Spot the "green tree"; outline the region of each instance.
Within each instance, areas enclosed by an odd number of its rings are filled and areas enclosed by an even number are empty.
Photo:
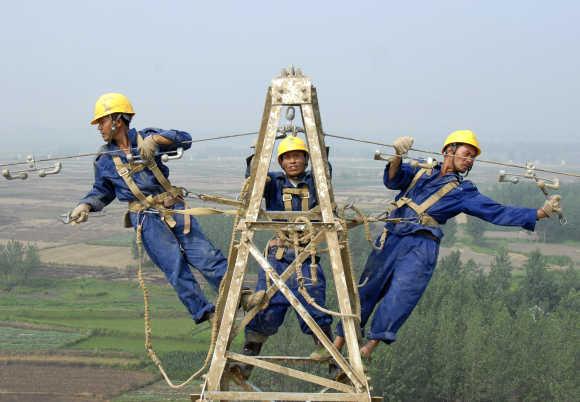
[[[457,238],[457,223],[454,217],[446,222],[443,231],[444,229],[444,236],[441,245],[447,247],[453,246]]]
[[[472,216],[468,216],[466,225],[465,226],[465,232],[472,237],[474,242],[483,242],[484,240],[483,236],[486,229],[485,224],[481,219]]]
[[[497,184],[487,193],[490,197],[502,203],[527,207],[537,208],[543,204],[545,200],[543,195],[532,181],[523,181],[517,185]],[[537,223],[536,230],[540,237],[547,242],[557,243],[571,240],[580,241],[580,226],[576,225],[560,225],[557,218],[553,218],[543,220]],[[563,212],[569,222],[578,222],[580,219],[580,185],[576,183],[568,183],[557,191],[562,195]]]
[[[40,258],[37,247],[29,243],[24,250],[23,262],[22,273],[22,280],[24,281],[28,280],[29,277],[33,270],[39,267],[41,263]]]
[[[524,301],[528,307],[537,306],[546,311],[551,311],[558,303],[555,283],[546,267],[546,262],[544,256],[537,250],[531,253],[524,267],[525,273],[521,288],[521,293]]]
[[[476,290],[482,295],[482,301],[486,303],[491,303],[499,301],[506,305],[510,305],[510,289],[512,282],[512,265],[507,250],[504,248],[500,248],[494,258],[491,264],[490,270],[488,275],[483,275],[480,287]]]
[[[30,244],[25,246],[22,242],[12,240],[0,247],[0,284],[7,289],[12,289],[13,287],[23,283],[28,279],[33,270],[37,269],[40,265],[40,260],[36,246]]]

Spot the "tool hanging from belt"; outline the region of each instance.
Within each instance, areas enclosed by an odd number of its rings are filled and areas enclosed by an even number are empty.
[[[439,223],[432,217],[425,212],[442,198],[451,191],[459,186],[458,181],[452,181],[447,183],[420,204],[415,203],[412,199],[407,196],[409,193],[415,186],[423,175],[427,173],[429,176],[432,172],[432,169],[421,168],[415,175],[402,196],[398,200],[391,203],[394,208],[389,211],[391,212],[406,205],[414,211],[417,215],[417,220],[419,224],[434,227],[439,226]],[[382,250],[388,234],[388,231],[385,226],[379,240],[379,246],[375,246],[372,242],[373,248],[378,250]]]
[[[129,203],[129,211],[138,213],[149,208],[157,209],[162,219],[172,229],[177,223],[173,217],[173,212],[167,209],[175,204],[183,201],[183,189],[174,187],[161,171],[155,160],[144,161],[144,163],[123,163],[121,159],[118,155],[113,155],[112,159],[115,165],[117,172],[121,177],[132,193],[138,200]],[[146,168],[149,169],[162,187],[164,188],[165,192],[154,196],[153,195],[145,196],[132,178],[133,174],[141,171]],[[191,224],[189,218],[184,217],[184,234],[190,233]],[[140,133],[137,133],[137,140],[138,146],[142,143],[143,139]],[[127,217],[125,219],[125,226],[128,226]]]

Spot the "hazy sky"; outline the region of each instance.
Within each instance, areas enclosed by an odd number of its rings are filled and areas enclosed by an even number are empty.
[[[414,134],[418,142],[441,138],[455,128],[473,128],[484,143],[512,137],[517,140],[578,139],[580,123],[580,2],[576,1],[295,1],[49,1],[4,2],[0,30],[2,83],[0,104],[3,138],[9,138],[5,149],[71,144],[90,152],[100,140],[89,123],[95,99],[103,92],[118,91],[130,96],[136,110],[135,125],[185,129],[197,137],[256,130],[259,124],[266,88],[282,67],[293,64],[302,68],[318,88],[323,123],[326,131],[389,141],[399,134]]]

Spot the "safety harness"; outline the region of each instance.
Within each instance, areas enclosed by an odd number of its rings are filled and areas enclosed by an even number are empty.
[[[435,219],[425,212],[452,190],[458,187],[459,182],[455,180],[447,183],[428,198],[420,204],[415,203],[408,195],[418,182],[421,177],[425,174],[432,175],[432,169],[421,168],[415,175],[401,198],[391,203],[394,208],[389,212],[391,212],[406,205],[414,211],[417,215],[417,223],[427,226],[436,227],[440,225]],[[388,234],[387,228],[385,227],[381,235],[378,248],[373,244],[374,248],[381,250],[383,247]]]
[[[113,155],[112,159],[115,165],[117,172],[123,180],[137,200],[128,203],[128,211],[138,213],[150,208],[157,210],[160,215],[162,220],[167,226],[171,228],[175,227],[176,222],[173,216],[174,211],[170,209],[175,203],[183,201],[183,189],[173,186],[168,179],[164,176],[155,160],[144,161],[144,163],[133,163],[135,162],[123,163],[119,155]],[[153,195],[145,196],[134,181],[132,175],[145,169],[149,169],[162,187],[164,188],[165,192],[154,196]],[[184,234],[189,233],[191,226],[190,219],[184,219]],[[137,132],[137,141],[139,147],[143,141],[141,134]],[[125,227],[131,227],[130,223],[126,214],[125,221]]]
[[[301,233],[293,231],[290,233],[285,233],[282,231],[278,231],[275,237],[269,241],[265,254],[267,255],[271,246],[277,247],[275,257],[278,261],[284,257],[286,250],[290,247],[294,249],[296,255],[298,255],[302,248],[301,245],[307,244],[312,237],[313,232],[312,225],[307,225],[312,229],[305,233]],[[308,186],[303,187],[287,188],[282,188],[282,199],[285,211],[293,211],[292,201],[294,196],[299,197],[301,201],[300,206],[300,211],[309,211],[309,206],[310,192]],[[316,258],[316,247],[311,250],[310,278],[313,285],[318,282],[318,276]],[[297,281],[303,286],[304,279],[300,265],[296,270]],[[269,276],[267,279],[267,285],[270,286]],[[310,224],[309,221],[304,223]]]
[[[309,207],[309,203],[310,193],[308,187],[299,187],[295,188],[282,188],[282,198],[284,205],[284,211],[293,211],[292,205],[292,201],[293,195],[299,196],[301,199],[301,211],[308,211]]]

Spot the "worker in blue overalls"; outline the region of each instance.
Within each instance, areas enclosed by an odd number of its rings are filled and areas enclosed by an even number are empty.
[[[298,137],[288,136],[281,141],[277,149],[278,161],[284,172],[269,172],[264,192],[267,211],[307,211],[318,205],[313,175],[311,171],[306,171],[309,153],[305,142]],[[250,321],[245,329],[245,341],[243,349],[244,355],[257,356],[268,337],[275,334],[283,322],[287,311],[291,304],[279,290],[274,295],[265,309],[261,311]],[[325,307],[326,297],[326,283],[324,273],[319,264],[319,257],[314,262],[310,256],[301,266],[302,279],[308,293],[319,306]],[[268,242],[267,258],[269,263],[279,275],[295,260],[296,254],[291,243],[279,238],[274,238]],[[307,302],[299,290],[298,278],[294,275],[287,281],[287,285],[320,327],[329,339],[333,339],[331,328],[332,317]],[[259,270],[255,298],[266,290],[269,282],[263,270]],[[317,349],[312,353],[311,358],[325,358],[325,350],[314,334],[313,336]],[[252,365],[234,365],[233,370],[237,369],[243,378],[248,379],[252,369]],[[312,331],[297,313],[300,326],[303,333],[312,335]],[[246,177],[248,178],[253,155],[247,159]]]
[[[215,307],[208,301],[191,271],[190,266],[195,267],[214,289],[218,289],[227,268],[227,261],[223,254],[205,237],[198,222],[192,216],[175,214],[171,210],[184,210],[182,189],[171,185],[168,179],[169,169],[162,162],[158,152],[175,151],[179,146],[187,150],[191,145],[191,137],[187,132],[149,128],[139,131],[128,128],[134,113],[132,105],[124,95],[116,93],[106,93],[97,100],[91,124],[97,125],[105,143],[94,163],[95,176],[93,187],[71,214],[72,222],[79,223],[86,221],[90,212],[101,210],[116,198],[128,204],[128,211],[125,217],[125,227],[133,227],[141,234],[143,246],[152,261],[161,269],[194,320],[198,324],[211,318]],[[140,156],[143,162],[139,163],[131,161]]]
[[[472,182],[464,179],[462,175],[468,174],[481,150],[475,134],[469,130],[461,130],[451,133],[446,139],[442,150],[444,159],[443,164],[432,169],[417,168],[400,161],[412,146],[413,137],[400,137],[393,144],[398,156],[387,164],[384,174],[384,184],[388,189],[400,190],[395,202],[395,208],[390,214],[390,218],[406,218],[399,223],[388,222],[375,244],[379,248],[370,254],[360,279],[361,329],[365,325],[376,307],[376,312],[367,336],[368,341],[361,349],[362,358],[369,358],[376,347],[382,341],[388,344],[395,341],[397,332],[410,315],[426,288],[437,262],[440,241],[443,235],[440,225],[462,212],[495,224],[505,226],[519,226],[533,232],[537,220],[548,217],[560,211],[560,195],[551,196],[540,209],[527,208],[502,205],[481,194]],[[340,349],[344,344],[343,330],[339,323],[335,345]]]

